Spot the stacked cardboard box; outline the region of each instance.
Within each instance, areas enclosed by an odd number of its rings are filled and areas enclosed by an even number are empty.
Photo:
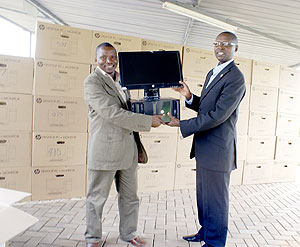
[[[149,159],[149,164],[143,165],[139,165],[139,191],[153,191],[172,190],[174,187],[174,182],[176,159],[177,148],[178,128],[161,125],[160,127],[151,129],[150,133],[141,133],[141,139],[147,151]],[[144,51],[175,51],[179,51],[182,59],[182,46],[167,43],[148,40],[143,39],[141,45],[141,50]],[[167,98],[180,99],[180,94],[167,87],[166,89],[160,89],[160,98]],[[143,90],[140,91],[143,94]],[[142,98],[143,95],[139,96]]]
[[[299,107],[300,101],[300,72],[294,69],[285,67],[281,67],[280,71],[279,90],[278,108],[277,109],[278,113],[277,117],[276,134],[276,145],[274,165],[272,169],[272,182],[277,182],[294,181],[296,178],[296,168],[299,161],[299,137],[300,115],[300,111]]]
[[[0,55],[0,141],[0,187],[31,193],[31,145],[32,123],[32,96],[33,74],[33,59],[20,57]],[[26,200],[30,200],[29,196]]]
[[[246,93],[239,107],[239,112],[237,124],[236,126],[237,130],[237,156],[238,160],[237,165],[237,169],[232,172],[230,184],[233,185],[241,185],[243,176],[244,166],[247,154],[248,134],[249,111],[250,99],[250,90],[252,78],[252,60],[238,57],[235,57],[234,61],[239,68],[242,72],[244,76],[246,85]]]
[[[280,66],[273,64],[254,61],[253,63],[251,91],[250,96],[250,110],[248,134],[247,159],[245,164],[243,182],[244,184],[263,183],[271,182],[271,173],[273,164],[275,145],[275,137],[276,115],[278,97],[279,75]]]
[[[183,74],[185,83],[188,85],[192,93],[199,96],[201,94],[207,73],[216,65],[217,61],[214,56],[213,52],[191,47],[183,47]],[[177,151],[175,171],[174,189],[184,189],[195,188],[196,184],[196,163],[195,158],[190,159],[190,151],[192,146],[193,136],[183,138],[179,130],[178,132],[177,143]],[[197,112],[194,111],[186,107],[185,100],[184,96],[180,96],[180,116],[181,120],[192,118],[197,116]]]
[[[103,42],[109,42],[119,51],[179,50],[182,58],[184,80],[195,95],[200,95],[207,74],[217,63],[213,52],[195,48],[154,41],[133,37],[43,23],[37,23],[36,60],[7,56],[0,56],[0,186],[32,193],[33,200],[79,197],[85,195],[87,182],[86,175],[87,129],[87,108],[83,100],[83,82],[89,73],[95,69],[95,50],[97,45]],[[296,165],[298,160],[300,115],[299,107],[300,97],[300,72],[292,69],[273,64],[236,57],[235,62],[245,76],[247,92],[239,108],[239,118],[237,123],[238,169],[232,172],[231,185],[287,181],[294,180]],[[182,138],[178,129],[165,126],[151,129],[151,133],[140,133],[142,141],[148,153],[149,161],[148,165],[139,165],[139,191],[154,191],[195,188],[196,165],[194,160],[188,159],[192,143],[192,137]],[[185,99],[172,89],[160,89],[161,96],[181,99],[181,119],[196,117],[197,113],[185,107]],[[139,99],[143,97],[143,90],[131,90],[132,99]],[[110,194],[116,194],[114,184]],[[32,99],[33,101],[33,131],[32,128]],[[34,87],[33,86],[33,67],[35,68]]]
[[[141,38],[134,37],[130,36],[115,34],[96,31],[93,31],[92,36],[92,43],[90,56],[91,70],[92,71],[94,71],[97,65],[95,60],[96,54],[96,47],[100,44],[104,42],[107,42],[114,46],[117,51],[118,52],[141,51]],[[130,93],[131,99],[141,99],[139,98],[144,96],[139,94],[141,94],[141,90],[130,90]],[[119,68],[117,68],[117,71],[119,71]]]
[[[87,30],[44,23],[37,23],[36,32],[36,47],[35,60],[34,93],[33,135],[32,164],[32,200],[38,200],[64,198],[80,197],[85,195],[86,173],[87,126],[87,108],[83,99],[83,82],[90,72],[90,59],[92,32]]]

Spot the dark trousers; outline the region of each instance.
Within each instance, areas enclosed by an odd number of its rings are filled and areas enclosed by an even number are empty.
[[[228,226],[229,202],[229,192],[230,172],[220,172],[202,168],[197,165],[196,180],[197,201],[198,211],[198,216],[201,227],[199,231],[200,235],[208,245],[215,247],[225,247],[226,240],[227,236]]]

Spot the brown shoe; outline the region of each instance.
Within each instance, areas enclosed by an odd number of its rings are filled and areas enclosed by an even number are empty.
[[[133,246],[145,246],[146,245],[146,241],[145,241],[138,237],[135,237],[135,238],[129,241]]]
[[[100,247],[100,243],[98,242],[96,243],[86,243],[86,247]]]

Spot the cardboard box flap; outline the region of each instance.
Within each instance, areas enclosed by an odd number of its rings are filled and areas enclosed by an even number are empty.
[[[6,242],[21,232],[25,230],[32,225],[38,221],[38,219],[18,209],[12,207],[0,206],[0,214],[1,222],[5,222],[5,224],[1,224],[0,229],[0,243]]]
[[[0,216],[1,222],[5,222],[4,224],[0,224],[0,243],[3,243],[9,240],[32,225],[38,221],[38,219],[18,209],[11,207],[10,205],[15,202],[19,201],[24,198],[31,194],[23,192],[1,188],[0,189]]]
[[[26,197],[31,195],[30,193],[18,191],[2,188],[0,188],[0,206],[10,206],[10,205],[23,199]]]

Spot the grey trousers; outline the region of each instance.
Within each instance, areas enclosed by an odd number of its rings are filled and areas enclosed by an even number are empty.
[[[125,241],[128,241],[136,237],[139,205],[139,199],[137,195],[137,163],[133,161],[133,165],[129,169],[123,170],[88,170],[89,181],[88,188],[88,193],[86,199],[86,220],[87,226],[85,236],[86,241],[92,243],[99,242],[102,236],[102,214],[104,205],[108,197],[113,180],[115,179],[116,188],[118,192],[118,202],[120,219],[119,226],[120,238]]]

